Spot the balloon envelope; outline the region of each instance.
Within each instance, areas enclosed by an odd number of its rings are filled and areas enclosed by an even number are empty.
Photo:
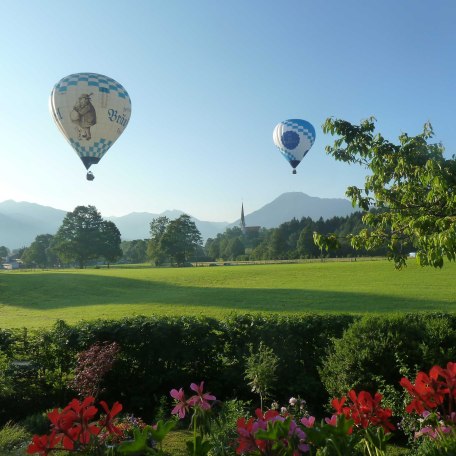
[[[284,158],[289,162],[293,169],[293,173],[296,173],[295,168],[296,168],[315,142],[316,135],[314,127],[307,121],[299,119],[290,119],[279,123],[275,128],[273,134],[273,139],[274,143],[279,149]]]
[[[50,109],[57,126],[81,159],[86,169],[95,164],[103,157],[112,145],[123,132],[129,121],[131,114],[131,100],[126,90],[117,82],[111,78],[103,75],[92,73],[76,73],[68,76],[60,80],[52,90],[50,98]]]

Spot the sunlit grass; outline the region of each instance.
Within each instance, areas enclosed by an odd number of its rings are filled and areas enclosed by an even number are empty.
[[[356,313],[373,312],[456,311],[456,265],[448,264],[441,270],[419,267],[413,262],[404,270],[398,271],[387,261],[364,262],[325,262],[321,263],[182,268],[142,268],[39,271],[1,271],[0,276],[0,327],[35,327],[52,325],[59,318],[73,323],[82,319],[107,318],[119,318],[125,316],[158,314],[163,315],[201,315],[222,317],[232,312],[266,312],[289,313],[318,312],[351,312]]]

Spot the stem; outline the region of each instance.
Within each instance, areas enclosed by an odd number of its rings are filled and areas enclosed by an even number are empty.
[[[327,442],[332,444],[332,445],[336,451],[339,456],[343,456],[339,450],[337,446],[332,439],[328,439]]]
[[[196,407],[195,410],[193,417],[193,430],[194,434],[193,439],[193,455],[196,456],[197,456],[196,447],[197,449],[197,438],[196,440],[197,434],[197,424]]]

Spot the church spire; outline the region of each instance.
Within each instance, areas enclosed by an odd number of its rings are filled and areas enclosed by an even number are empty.
[[[246,229],[244,213],[243,203],[242,202],[241,210],[241,214],[240,225],[241,229],[245,234]]]

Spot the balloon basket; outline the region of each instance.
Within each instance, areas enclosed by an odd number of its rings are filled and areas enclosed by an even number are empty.
[[[92,172],[89,171],[86,176],[86,178],[88,181],[92,181],[96,178],[95,177]]]
[[[296,174],[296,169],[293,169],[292,174]]]

